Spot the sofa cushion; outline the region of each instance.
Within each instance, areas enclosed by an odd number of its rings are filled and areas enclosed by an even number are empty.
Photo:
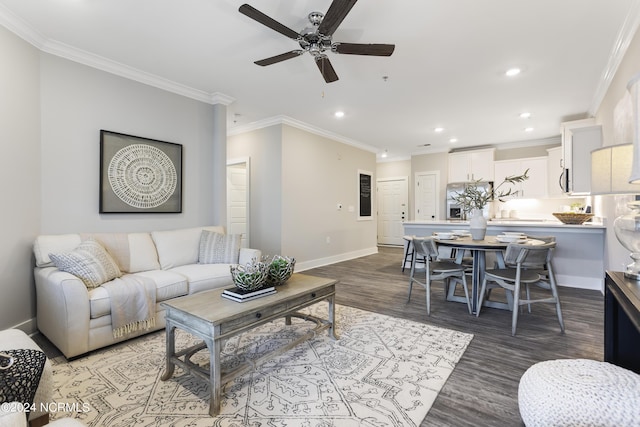
[[[191,294],[207,290],[228,286],[233,286],[233,282],[230,271],[230,264],[193,264],[177,267],[169,270],[187,277],[189,284],[188,294]]]
[[[196,264],[198,261],[200,237],[203,230],[208,230],[224,234],[224,227],[219,227],[211,226],[165,231],[155,231],[151,233],[154,242],[156,246],[161,269],[165,270],[184,265],[191,264]]]
[[[91,238],[82,242],[72,252],[56,253],[50,253],[49,257],[54,264],[58,269],[72,274],[81,279],[88,289],[92,289],[104,283],[122,275],[116,263],[103,247],[96,241]]]
[[[188,286],[186,277],[175,272],[157,270],[135,273],[136,276],[142,276],[152,279],[156,285],[156,303],[182,296],[187,294]],[[90,319],[96,319],[103,316],[110,315],[111,309],[109,295],[105,288],[101,286],[89,291],[90,313]]]
[[[156,284],[157,293],[156,296],[156,302],[160,302],[181,296],[187,295],[188,291],[188,285],[187,278],[183,275],[171,271],[159,270],[150,270],[152,271],[147,271],[135,273],[136,276],[142,276],[152,279]]]
[[[156,248],[150,233],[95,233],[87,236],[95,239],[100,242],[115,260],[122,272],[133,273],[143,271],[156,270],[160,269]]]
[[[221,263],[234,264],[238,263],[241,244],[241,234],[231,234],[227,235],[209,231],[204,229],[201,234],[198,263],[203,264]]]
[[[34,251],[36,266],[39,267],[45,267],[54,266],[49,256],[50,253],[55,253],[68,252],[74,250],[82,241],[80,234],[66,234],[64,235],[43,235],[37,236],[34,245]]]

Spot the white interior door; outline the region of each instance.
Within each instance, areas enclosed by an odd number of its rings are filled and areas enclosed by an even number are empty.
[[[399,178],[385,178],[377,180],[378,222],[378,244],[391,245],[403,245],[403,221],[408,218],[408,177],[401,177]]]
[[[439,171],[433,171],[431,172],[422,172],[416,173],[415,180],[415,220],[436,220],[438,217],[439,200],[440,200],[438,188],[439,188]]]
[[[242,247],[249,247],[249,184],[248,161],[244,161],[237,163],[227,164],[227,234],[242,234]]]

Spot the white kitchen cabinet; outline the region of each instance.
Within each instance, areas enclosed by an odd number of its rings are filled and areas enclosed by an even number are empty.
[[[590,193],[591,170],[591,151],[602,147],[602,126],[594,124],[593,119],[589,119],[572,122],[563,123],[561,127],[563,154],[563,165],[564,169],[563,184],[564,191],[573,195],[582,195]]]
[[[470,151],[449,153],[448,182],[466,182],[479,180],[486,181],[493,181],[493,177],[494,170],[493,166],[495,149],[490,149],[476,150]]]
[[[528,169],[528,173],[529,179],[522,182],[512,184],[506,183],[497,191],[501,192],[506,191],[510,188],[518,193],[508,198],[543,198],[547,196],[547,157],[541,157],[496,161],[494,163],[494,176],[495,180],[494,185],[496,187],[502,183],[506,177],[522,175]]]
[[[562,159],[562,146],[547,149],[548,154],[547,159],[547,193],[548,197],[553,198],[564,197],[566,196],[562,188],[563,166]]]

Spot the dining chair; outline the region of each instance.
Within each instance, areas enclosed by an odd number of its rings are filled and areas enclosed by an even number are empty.
[[[431,283],[434,281],[443,281],[445,288],[445,299],[450,286],[455,286],[459,283],[463,285],[467,305],[469,313],[471,314],[471,305],[465,272],[465,266],[449,261],[443,261],[439,259],[438,249],[433,237],[418,238],[414,237],[412,241],[415,255],[412,259],[409,286],[409,292],[407,302],[410,301],[413,284],[415,283],[425,288],[426,294],[426,305],[427,315],[430,316],[431,293]],[[418,256],[425,260],[424,268],[416,268],[417,260]]]
[[[407,262],[411,264],[414,256],[414,248],[412,240],[415,236],[410,235],[406,235],[402,237],[406,242],[405,253],[402,265],[402,271],[404,273]],[[424,264],[425,260],[423,259],[418,259],[417,262]]]
[[[479,296],[478,307],[476,317],[480,314],[483,300],[488,289],[492,287],[502,287],[512,294],[513,299],[512,310],[512,337],[516,334],[517,323],[520,306],[536,303],[550,303],[555,304],[558,319],[562,333],[565,330],[555,276],[553,269],[552,258],[556,242],[550,242],[540,245],[533,245],[525,243],[510,243],[507,247],[504,258],[506,267],[502,268],[486,270]],[[551,296],[546,298],[532,299],[528,291],[525,299],[521,298],[522,285],[528,286],[535,285],[551,292]],[[538,266],[546,265],[546,276],[542,276],[538,271]]]
[[[540,274],[543,280],[548,280],[548,272],[546,264],[541,264],[537,266],[531,266],[527,269],[533,269],[539,274]],[[556,242],[556,236],[544,236],[526,235],[527,239],[541,241],[545,243]],[[526,284],[526,295],[527,299],[530,299],[530,286]],[[528,304],[528,312],[531,313],[531,306],[532,305]]]

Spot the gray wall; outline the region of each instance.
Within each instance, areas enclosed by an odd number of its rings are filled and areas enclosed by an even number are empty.
[[[41,52],[0,26],[0,107],[0,138],[3,148],[1,173],[3,178],[2,193],[4,201],[1,220],[3,231],[0,247],[0,329],[18,326],[28,332],[34,330],[35,300],[32,247],[35,235],[97,231],[140,231],[178,228],[217,223],[218,209],[212,202],[212,162],[213,106],[157,89]],[[99,129],[104,129],[183,144],[183,214],[98,214],[99,162]]]
[[[2,232],[0,243],[0,330],[20,324],[32,318],[35,310],[35,292],[33,284],[31,262],[33,240],[39,231],[41,189],[40,154],[39,51],[0,26],[0,103],[0,143],[2,147],[0,158],[0,173],[2,204],[0,211],[0,225]]]
[[[376,175],[377,179],[388,178],[407,177],[407,178],[411,177],[412,173],[411,168],[411,159],[394,161],[385,162],[381,162],[377,163],[376,168]]]
[[[212,206],[213,182],[213,106],[164,91],[51,55],[42,53],[41,58],[42,87],[41,92],[42,130],[42,222],[40,234],[104,231],[142,231],[168,229],[216,223],[216,207]],[[99,129],[183,144],[183,214],[99,214]]]
[[[370,220],[358,220],[358,170],[371,172],[373,185],[376,179],[375,173],[376,161],[374,153],[351,146],[286,125],[283,128],[282,171],[282,252],[286,255],[294,256],[305,266],[304,262],[314,265],[329,263],[342,258],[348,258],[362,254],[377,252],[377,222],[375,194],[372,194],[372,215]],[[343,205],[341,211],[336,207],[339,203]]]
[[[282,126],[272,126],[265,128],[228,137],[227,155],[229,159],[244,158],[250,158],[250,228],[249,232],[250,238],[249,246],[253,248],[259,248],[267,255],[281,254],[282,180]]]
[[[280,254],[295,257],[297,261],[296,269],[301,270],[377,251],[376,244],[376,216],[368,221],[357,221],[357,212],[349,212],[349,205],[357,209],[357,170],[366,170],[372,173],[375,181],[375,154],[287,125],[276,125],[236,135],[229,137],[227,154],[230,159],[250,157],[251,194],[250,245],[259,248],[267,255]],[[337,203],[342,203],[344,209],[337,211]]]

